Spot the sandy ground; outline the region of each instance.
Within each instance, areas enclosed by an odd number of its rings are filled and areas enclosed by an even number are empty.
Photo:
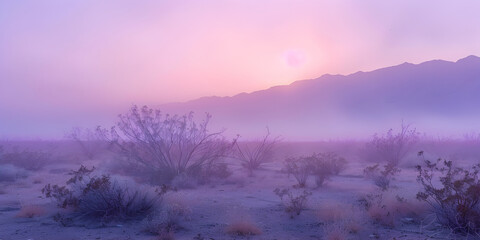
[[[167,194],[165,202],[175,202],[190,208],[191,215],[181,221],[182,228],[175,233],[175,239],[334,239],[338,238],[328,238],[328,234],[339,223],[327,223],[320,218],[322,206],[345,206],[343,218],[357,223],[360,227],[357,233],[345,232],[343,239],[463,239],[437,226],[427,223],[428,219],[422,216],[417,219],[400,220],[392,227],[377,223],[360,210],[356,213],[351,212],[350,207],[358,205],[358,199],[365,194],[375,191],[375,187],[370,180],[363,178],[362,171],[369,163],[364,163],[350,157],[347,169],[338,176],[332,177],[323,188],[316,188],[311,178],[307,185],[307,190],[311,192],[306,209],[298,216],[292,219],[285,211],[280,198],[272,192],[276,188],[286,188],[295,184],[295,179],[281,171],[283,164],[281,160],[266,164],[262,169],[255,171],[253,176],[249,176],[235,161],[230,164],[233,174],[226,179],[216,181],[190,189],[183,189]],[[65,228],[51,218],[56,212],[55,204],[42,196],[41,190],[46,183],[62,184],[69,178],[67,174],[70,169],[78,169],[78,163],[49,165],[40,171],[30,173],[28,178],[18,180],[12,183],[0,183],[0,240],[29,240],[106,239],[159,239],[142,231],[146,227],[142,221],[132,221],[124,223],[113,223],[106,226],[77,224]],[[411,201],[416,201],[414,197],[419,187],[416,181],[416,171],[412,168],[403,168],[401,173],[394,183],[393,191]],[[230,224],[240,220],[250,222],[258,227],[262,233],[255,236],[236,236],[227,234],[225,230]],[[44,214],[30,218],[18,217],[21,207],[30,205],[37,205],[46,210]]]

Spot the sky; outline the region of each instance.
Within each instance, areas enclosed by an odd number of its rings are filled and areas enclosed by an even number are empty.
[[[347,74],[362,70],[366,71],[407,62],[417,63],[433,59],[455,60],[471,55],[480,55],[480,26],[478,18],[480,0],[443,1],[439,0],[338,0],[334,1],[282,0],[229,0],[215,1],[193,0],[162,0],[111,1],[26,0],[22,1],[0,1],[0,137],[57,136],[71,126],[102,124],[135,104],[156,105],[169,102],[185,101],[205,96],[228,96],[291,83],[297,80],[315,78],[327,73],[336,74]]]

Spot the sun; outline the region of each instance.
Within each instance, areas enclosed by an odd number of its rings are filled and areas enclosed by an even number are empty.
[[[290,50],[285,51],[283,55],[284,60],[288,67],[297,68],[303,66],[305,63],[305,55],[302,51],[294,49],[290,49]]]

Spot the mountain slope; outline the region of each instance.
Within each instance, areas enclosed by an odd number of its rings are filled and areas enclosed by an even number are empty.
[[[260,135],[267,124],[273,132],[284,136],[288,139],[302,139],[309,140],[330,138],[367,136],[376,131],[383,131],[388,128],[397,126],[403,120],[413,124],[423,131],[447,134],[455,132],[464,132],[480,128],[480,57],[470,56],[455,62],[435,60],[415,65],[406,63],[369,72],[359,72],[349,75],[324,75],[315,79],[298,81],[289,85],[272,87],[268,89],[251,93],[244,93],[231,97],[207,97],[183,103],[164,104],[160,108],[168,112],[183,113],[192,110],[198,113],[207,112],[213,114],[213,128],[225,127],[232,133],[238,133],[248,136]]]

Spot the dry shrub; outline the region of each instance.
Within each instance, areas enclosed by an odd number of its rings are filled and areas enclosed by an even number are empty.
[[[300,187],[301,188],[306,187],[306,183],[310,172],[309,162],[307,161],[307,157],[301,157],[295,158],[291,157],[293,158],[287,158],[285,161],[285,167],[288,174],[289,175],[293,175],[297,182],[297,183],[296,187]]]
[[[273,149],[276,144],[279,140],[279,138],[270,139],[270,132],[267,127],[267,132],[265,136],[259,141],[253,142],[246,142],[239,145],[238,141],[235,141],[236,150],[234,156],[236,159],[240,160],[241,164],[244,168],[248,170],[250,176],[254,170],[260,168],[264,164],[271,161],[273,157]]]
[[[227,234],[239,236],[243,236],[258,235],[262,234],[262,232],[260,228],[255,225],[255,223],[245,218],[244,218],[234,221],[226,227],[225,231]]]
[[[174,240],[176,239],[174,233],[172,232],[162,232],[157,235],[156,240]]]
[[[202,122],[195,122],[193,112],[183,116],[162,114],[160,110],[150,108],[146,106],[140,108],[134,105],[128,113],[120,115],[118,123],[110,129],[97,128],[97,135],[111,144],[113,151],[123,157],[145,177],[149,178],[154,184],[167,184],[178,175],[184,174],[194,177],[200,176],[208,169],[229,155],[233,147],[233,143],[226,141],[221,132],[210,132],[208,127],[211,117],[208,113]]]
[[[98,176],[93,174],[94,168],[91,169],[81,166],[79,170],[71,172],[72,177],[66,182],[66,186],[53,185],[49,184],[42,189],[42,193],[48,198],[52,198],[57,202],[57,206],[64,209],[69,208],[73,210],[73,214],[72,218],[76,217],[81,218],[89,218],[99,220],[102,222],[117,221],[123,221],[133,219],[144,218],[156,208],[158,203],[167,190],[167,188],[157,189],[153,195],[147,191],[137,190],[132,190],[126,186],[122,186],[117,182],[111,179],[109,175]]]
[[[178,175],[170,182],[171,187],[178,189],[194,189],[196,188],[198,184],[198,180],[197,179],[185,174],[180,174],[182,175]]]
[[[232,171],[228,168],[228,164],[224,162],[218,162],[210,164],[209,164],[204,167],[201,171],[199,175],[199,176],[196,177],[199,184],[204,184],[214,182],[218,182],[222,180],[226,179],[232,175]]]
[[[16,216],[22,218],[31,218],[36,217],[43,216],[46,214],[46,210],[43,206],[37,205],[23,205],[20,210],[17,214]]]
[[[296,216],[300,215],[300,214],[306,207],[308,198],[312,193],[305,190],[301,191],[293,191],[290,189],[283,189],[275,188],[274,192],[281,200],[286,212],[290,215],[290,218],[294,218]]]
[[[298,182],[297,187],[305,187],[309,175],[314,175],[317,187],[322,187],[326,181],[330,179],[330,176],[337,175],[344,170],[346,165],[346,161],[343,157],[339,157],[336,153],[332,152],[327,152],[325,153],[314,153],[308,156],[303,156],[296,158],[287,158],[285,161],[285,167],[288,174],[292,174]]]
[[[399,132],[394,133],[392,129],[388,130],[386,134],[381,135],[375,134],[374,135],[371,141],[366,144],[364,151],[364,157],[367,161],[379,163],[381,162],[385,162],[390,165],[397,166],[412,149],[418,141],[419,135],[415,128],[410,128],[410,125],[407,125],[402,122]]]
[[[395,177],[401,170],[396,166],[391,164],[387,164],[383,166],[383,170],[377,162],[377,164],[370,166],[366,167],[364,170],[364,176],[367,178],[372,180],[374,184],[378,187],[383,191],[387,191],[390,187],[391,181],[395,179]]]
[[[344,240],[348,239],[348,232],[342,224],[338,224],[332,223],[324,226],[324,232],[325,240]]]
[[[349,213],[351,213],[349,207],[344,204],[334,203],[323,203],[320,207],[317,212],[317,215],[322,222],[334,222],[341,221],[348,217]]]
[[[379,193],[368,194],[360,200],[362,204],[365,208],[367,212],[368,216],[376,222],[388,227],[394,227],[398,225],[403,218],[408,218],[417,219],[423,215],[426,211],[425,205],[422,203],[415,200],[411,201],[401,197],[397,194],[392,192],[383,192]]]
[[[452,161],[448,161],[440,159],[436,161],[431,161],[423,158],[424,165],[417,166],[418,174],[417,179],[424,189],[417,193],[417,199],[428,203],[434,211],[440,223],[450,228],[455,232],[459,232],[467,235],[471,234],[476,236],[480,235],[480,163],[467,168],[454,167]],[[419,156],[423,156],[423,152],[419,152]]]
[[[171,198],[164,201],[162,208],[158,209],[147,216],[143,223],[144,227],[144,231],[150,234],[156,235],[160,237],[172,235],[177,231],[183,228],[183,222],[190,219],[191,211],[190,207],[177,197],[178,198]]]
[[[345,222],[345,229],[349,232],[353,234],[357,234],[358,233],[364,229],[365,222],[361,221],[361,219],[357,218],[353,218],[352,220],[348,221]]]
[[[346,204],[336,203],[323,203],[317,212],[317,215],[321,221],[327,225],[338,226],[336,227],[340,228],[335,230],[342,230],[339,232],[343,232],[355,234],[361,231],[366,223],[364,215],[362,211],[355,206]]]

